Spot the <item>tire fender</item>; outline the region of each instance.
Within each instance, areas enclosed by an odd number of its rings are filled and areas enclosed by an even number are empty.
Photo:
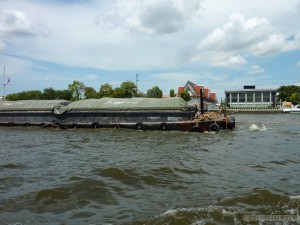
[[[196,125],[193,127],[192,128],[190,131],[191,132],[200,132],[200,129],[198,125]]]
[[[211,132],[216,132],[216,133],[220,131],[220,127],[217,123],[213,123],[209,125],[208,131]]]
[[[146,129],[145,125],[141,123],[138,123],[135,125],[135,129],[145,131]]]
[[[159,130],[164,131],[168,130],[167,124],[165,123],[161,123],[159,127]]]

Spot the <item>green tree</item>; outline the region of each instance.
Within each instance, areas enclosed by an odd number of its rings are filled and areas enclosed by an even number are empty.
[[[292,85],[288,85],[286,86],[282,86],[277,90],[279,93],[278,97],[277,95],[278,100],[285,101],[290,101],[294,104],[297,104],[297,102],[295,102],[297,99],[297,93],[300,93],[300,86]]]
[[[31,91],[27,91],[26,94],[26,99],[31,100],[29,99],[38,100],[43,99],[43,96],[41,91],[37,90],[33,90]]]
[[[6,96],[6,99],[11,101],[22,100],[31,100],[48,99],[46,100],[55,99],[59,99],[70,100],[72,97],[72,95],[70,91],[68,90],[59,90],[55,91],[54,89],[50,88],[45,88],[43,94],[41,91],[37,90],[25,91],[17,93],[10,94]],[[46,95],[44,94],[47,93]],[[54,97],[53,95],[54,92]]]
[[[105,97],[113,97],[114,95],[114,91],[112,87],[113,86],[107,83],[102,85],[101,85],[100,89],[98,93],[100,98]]]
[[[56,99],[56,92],[53,88],[49,87],[51,88],[45,88],[43,92],[43,99],[49,100]]]
[[[300,92],[295,92],[289,97],[289,101],[291,102],[295,105],[299,104],[300,102]]]
[[[170,97],[176,97],[176,95],[174,89],[171,89],[170,92]]]
[[[147,96],[149,98],[162,98],[163,93],[162,92],[162,91],[159,87],[155,86],[153,87],[147,91],[146,97]]]
[[[113,92],[113,97],[116,98],[124,98],[124,91],[119,87],[118,87],[114,89]]]
[[[181,92],[181,96],[186,102],[187,100],[187,102],[191,100],[190,93],[188,91],[184,90]]]
[[[31,91],[26,91],[18,93],[18,97],[19,99],[17,100],[39,100],[43,98],[43,96],[41,92],[42,91],[36,90],[29,90]]]
[[[18,98],[18,94],[16,93],[11,93],[13,94],[8,94],[5,98],[6,100],[13,101],[20,100]]]
[[[68,85],[68,89],[71,91],[72,95],[72,100],[78,100],[83,98],[85,85],[84,84],[83,82],[75,81],[73,81],[73,83]]]
[[[136,96],[138,90],[134,82],[130,81],[125,81],[127,82],[122,82],[119,88],[115,88],[114,93],[114,97],[121,98],[131,98]]]
[[[56,93],[55,98],[57,99],[61,99],[69,101],[72,99],[72,94],[70,90],[57,90]]]
[[[95,90],[94,88],[90,87],[85,87],[84,90],[86,99],[97,98],[98,98],[98,94]]]

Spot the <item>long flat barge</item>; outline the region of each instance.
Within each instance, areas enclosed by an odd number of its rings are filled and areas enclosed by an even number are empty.
[[[66,128],[121,128],[141,130],[151,130],[195,132],[218,131],[221,129],[234,129],[235,125],[234,117],[230,116],[220,115],[216,113],[213,115],[202,115],[180,98],[159,99],[143,98],[121,99],[111,98],[105,98],[101,99],[90,99],[73,102],[54,100],[34,100],[12,101],[0,101],[0,125],[5,126],[36,126]]]

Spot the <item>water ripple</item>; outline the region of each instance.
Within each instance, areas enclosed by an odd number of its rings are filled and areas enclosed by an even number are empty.
[[[298,139],[300,128],[292,122],[299,119],[298,115],[241,115],[236,115],[236,120],[240,122],[234,131],[221,131],[217,134],[207,134],[172,132],[139,132],[120,129],[79,129],[63,130],[45,129],[30,127],[0,127],[0,224],[8,225],[20,223],[25,224],[172,224],[204,225],[215,224],[248,224],[243,219],[243,215],[299,215],[300,158],[299,153],[300,139]],[[299,220],[288,224],[300,224]],[[253,123],[252,130],[248,130]]]

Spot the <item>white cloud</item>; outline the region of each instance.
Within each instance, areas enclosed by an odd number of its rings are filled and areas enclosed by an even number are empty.
[[[167,0],[163,1],[157,0],[134,0],[129,2],[125,0],[117,0],[114,4],[110,5],[107,10],[95,18],[95,25],[104,28],[102,27],[113,29],[118,28],[127,33],[156,34],[165,34],[177,32],[183,29],[194,15],[198,14],[201,8],[200,3],[204,0],[189,0],[188,2],[180,0]]]
[[[299,67],[300,67],[300,62],[299,60],[296,66]]]
[[[274,55],[278,53],[294,51],[295,50],[299,50],[300,48],[300,31],[290,37],[284,37],[283,35],[279,34],[274,34],[269,36],[269,38],[250,47],[250,52],[254,55],[259,56],[263,56]]]
[[[32,24],[28,19],[26,15],[22,12],[14,10],[2,9],[0,12],[0,35],[2,36],[17,37],[25,37],[38,35],[40,34],[47,35],[47,30],[43,27],[39,25],[35,24]]]
[[[140,26],[150,33],[154,33],[161,34],[177,32],[183,29],[191,18],[191,16],[198,12],[200,9],[200,2],[202,1],[196,0],[191,0],[187,2],[176,0],[168,0],[164,1],[151,1],[151,3],[146,5],[139,16]]]
[[[0,51],[4,49],[5,47],[4,41],[3,43],[1,40],[0,38]]]
[[[257,65],[255,65],[251,67],[250,71],[248,71],[248,74],[252,74],[263,73],[265,72],[264,68],[261,67]]]
[[[243,50],[254,43],[256,43],[265,39],[273,29],[269,22],[268,22],[266,18],[253,18],[246,20],[244,16],[238,13],[234,13],[230,16],[230,20],[228,23],[224,24],[222,28],[215,29],[212,33],[207,36],[198,44],[198,48],[202,50],[215,50],[222,51]]]
[[[299,1],[295,8],[298,13],[300,14],[300,3]]]
[[[185,19],[183,13],[174,5],[167,1],[163,1],[159,4],[152,4],[150,5],[145,9],[144,10],[139,17],[140,22],[143,27],[150,32],[157,33],[171,33],[176,32],[180,30],[184,27],[185,23]]]
[[[264,56],[298,49],[300,35],[293,30],[286,33],[281,32],[274,21],[281,9],[285,12],[295,8],[294,0],[289,0],[290,5],[283,1],[279,1],[270,8],[270,4],[263,1],[256,0],[243,2],[236,0],[227,0],[226,5],[222,2],[217,0],[208,1],[198,0],[185,1],[181,0],[142,0],[88,1],[88,5],[82,1],[67,1],[62,4],[58,1],[23,1],[12,0],[1,2],[1,8],[11,9],[2,15],[11,16],[15,21],[11,27],[2,18],[0,23],[4,24],[0,29],[6,37],[1,36],[2,50],[9,41],[9,48],[4,48],[5,54],[69,66],[84,67],[112,70],[146,70],[178,68],[182,66],[203,66],[234,67],[243,66],[251,61],[250,56]],[[35,38],[20,39],[11,41],[8,35],[15,35],[24,34],[17,37],[35,36]],[[45,38],[41,37],[45,30],[41,28],[47,27],[49,35]],[[289,19],[281,14],[280,21]],[[240,13],[229,14],[235,11]]]
[[[229,21],[221,27],[217,28],[211,33],[207,35],[199,41],[197,48],[198,52],[193,56],[191,58],[190,62],[202,62],[211,64],[212,66],[223,67],[229,67],[247,64],[247,57],[250,55],[258,57],[275,55],[284,52],[292,51],[300,49],[300,31],[291,36],[285,36],[277,31],[265,17],[255,17],[246,19],[245,16],[239,13],[234,13],[229,16]]]
[[[212,66],[219,67],[233,67],[243,65],[247,63],[247,62],[242,56],[238,55],[236,56],[230,56],[229,58],[221,57],[220,56],[219,60],[214,60],[211,64]]]
[[[278,35],[274,34],[275,35],[272,35],[265,40],[252,45],[253,46],[249,46],[249,50],[253,55],[258,56],[264,56],[273,55],[282,51],[283,51],[285,44],[284,38],[282,35]]]

